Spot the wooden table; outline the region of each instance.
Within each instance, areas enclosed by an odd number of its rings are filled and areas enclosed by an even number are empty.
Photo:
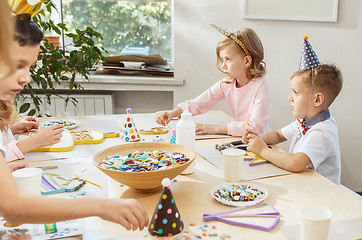
[[[269,232],[234,226],[215,221],[207,222],[208,226],[207,233],[217,233],[218,237],[210,236],[202,237],[202,239],[219,239],[220,234],[230,234],[232,239],[298,239],[299,223],[298,210],[305,206],[323,206],[332,211],[333,215],[331,225],[330,240],[337,236],[345,236],[339,239],[354,239],[362,236],[362,200],[314,171],[305,172],[248,181],[262,186],[267,189],[269,195],[265,201],[273,205],[282,215],[276,228]],[[185,229],[195,238],[194,234],[201,235],[202,231],[197,227],[204,224],[202,217],[204,213],[216,213],[232,209],[232,207],[223,205],[214,200],[210,193],[211,187],[225,182],[222,171],[202,157],[198,155],[196,159],[195,172],[189,175],[182,175],[175,177],[177,181],[172,183],[171,190],[185,225]],[[85,219],[85,226],[83,239],[156,239],[150,235],[147,230],[130,232],[125,230],[119,225],[105,221],[96,217]],[[111,198],[135,198],[143,205],[151,218],[161,192],[146,194],[135,192],[107,177],[96,168],[92,180],[96,182],[106,182],[107,192],[102,192],[101,196],[107,195]],[[153,114],[132,114],[138,128],[149,128],[155,125],[153,121]],[[82,121],[111,118],[122,119],[122,116],[98,116],[73,118]],[[90,149],[95,148],[110,146],[111,140],[106,139],[102,146],[83,145],[82,148]],[[236,140],[236,138],[207,140],[213,145],[217,143]],[[231,118],[220,112],[209,112],[210,116],[219,116],[227,121]],[[62,164],[62,160],[46,161],[47,164]],[[93,186],[92,192],[94,197],[97,188]],[[92,160],[90,156],[88,158],[89,164]],[[195,228],[189,225],[195,223]],[[88,164],[89,168],[95,167]],[[31,164],[39,164],[38,161]],[[209,227],[214,225],[216,229]]]

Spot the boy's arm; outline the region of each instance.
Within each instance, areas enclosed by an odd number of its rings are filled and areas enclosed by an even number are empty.
[[[261,139],[267,144],[277,144],[286,141],[286,139],[283,135],[281,131],[282,130],[272,130],[274,131],[265,132],[267,133],[260,134]]]
[[[277,144],[285,141],[286,139],[282,134],[281,130],[273,130],[259,135],[260,138],[267,144]],[[258,136],[257,132],[256,131],[252,129],[249,131],[245,129],[242,135],[242,139],[243,143],[248,144],[252,136]]]
[[[304,170],[310,162],[309,158],[306,154],[302,153],[290,153],[268,148],[266,144],[263,139],[255,135],[251,135],[249,141],[248,145],[247,150],[253,152],[258,155],[266,159],[271,162],[275,165],[286,170],[294,172],[299,172]],[[270,141],[275,140],[276,135],[272,135],[268,140]]]

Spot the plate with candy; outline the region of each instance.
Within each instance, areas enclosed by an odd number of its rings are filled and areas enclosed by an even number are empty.
[[[212,188],[211,193],[215,200],[223,204],[231,206],[247,206],[256,204],[261,202],[268,197],[268,191],[264,187],[254,184],[250,183],[236,182],[231,183],[224,183],[216,186]]]
[[[61,119],[57,120],[53,120],[47,121],[42,124],[43,127],[47,127],[58,124],[65,126],[63,127],[67,129],[72,129],[78,127],[80,123],[76,120],[64,120]]]

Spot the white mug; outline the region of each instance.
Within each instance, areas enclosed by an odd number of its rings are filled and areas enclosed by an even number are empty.
[[[41,182],[42,174],[43,170],[39,168],[22,168],[12,172],[12,174],[14,178],[20,194],[33,195],[41,195]]]

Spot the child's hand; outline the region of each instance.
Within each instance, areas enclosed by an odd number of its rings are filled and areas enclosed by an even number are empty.
[[[33,129],[38,129],[39,125],[39,122],[37,118],[36,117],[28,116],[23,119],[16,123],[15,123],[10,127],[12,132],[14,135],[17,134],[29,131]]]
[[[156,123],[160,124],[161,125],[166,126],[166,124],[168,124],[171,120],[171,116],[169,112],[160,112],[156,117]]]
[[[47,127],[44,128],[37,133],[29,137],[34,143],[36,146],[36,148],[50,146],[60,142],[60,138],[62,137],[62,132],[64,131],[63,126],[64,125],[56,124],[58,125],[54,125]]]
[[[19,169],[28,167],[28,163],[24,160],[16,160],[14,161],[8,162],[7,164],[11,171],[12,172]]]
[[[147,213],[143,207],[134,199],[109,199],[104,201],[105,206],[102,206],[100,216],[102,219],[114,222],[120,224],[128,230],[135,230],[139,228],[141,230],[149,225],[149,221]]]
[[[249,129],[251,130],[244,129],[242,135],[242,142],[246,144],[250,143],[249,142],[250,137],[251,135],[255,135],[258,136],[258,133],[253,129]]]
[[[225,126],[214,125],[208,124],[196,124],[196,130],[195,128],[196,135],[205,135],[222,134],[227,134],[227,127]]]
[[[248,141],[248,143],[247,150],[252,152],[260,156],[262,155],[261,153],[264,149],[268,149],[268,147],[266,143],[258,136],[254,134],[249,134]]]

